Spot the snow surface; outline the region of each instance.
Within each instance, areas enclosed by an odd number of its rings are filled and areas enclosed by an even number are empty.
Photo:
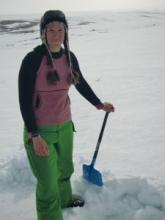
[[[96,110],[72,88],[70,94],[72,102],[73,119],[76,127],[74,156],[75,172],[72,179],[74,192],[83,196],[87,200],[84,208],[67,209],[63,211],[64,220],[165,220],[165,150],[164,146],[165,140],[165,74],[165,11],[133,11],[131,12],[105,12],[68,14],[70,27],[70,46],[77,56],[84,76],[102,101],[110,101],[116,106],[116,113],[110,114],[107,124],[97,160],[96,167],[103,175],[104,187],[98,187],[88,183],[82,178],[82,164],[90,164],[104,116],[104,112]],[[18,73],[21,61],[25,54],[40,42],[38,28],[39,15],[19,16],[2,18],[0,22],[0,70],[0,98],[1,102],[0,115],[0,137],[1,141],[0,152],[0,220],[6,220],[10,219],[17,220],[36,220],[35,201],[35,180],[30,171],[22,141],[22,129],[23,125],[19,110],[17,91],[17,83]]]

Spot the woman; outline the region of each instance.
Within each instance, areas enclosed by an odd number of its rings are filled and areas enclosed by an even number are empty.
[[[83,198],[72,194],[70,179],[73,172],[72,150],[73,148],[73,135],[74,127],[72,121],[70,107],[70,101],[68,95],[69,89],[72,83],[81,95],[85,97],[88,101],[98,109],[110,112],[114,111],[113,105],[109,103],[102,103],[90,87],[82,75],[79,66],[76,56],[69,50],[68,35],[68,24],[64,14],[58,10],[51,10],[46,12],[41,19],[40,26],[40,33],[42,41],[42,45],[38,46],[32,51],[26,55],[22,62],[19,74],[19,98],[21,113],[25,124],[24,135],[24,143],[32,171],[37,180],[36,195],[36,201],[38,220],[62,220],[62,208],[66,207],[83,206],[84,202]]]

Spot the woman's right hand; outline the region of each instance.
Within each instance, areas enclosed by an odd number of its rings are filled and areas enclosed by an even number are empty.
[[[48,146],[44,139],[39,135],[37,136],[32,138],[33,146],[34,150],[36,155],[41,156],[48,156],[49,152],[48,150]]]

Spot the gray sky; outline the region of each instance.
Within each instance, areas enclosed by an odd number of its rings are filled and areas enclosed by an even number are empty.
[[[5,14],[36,13],[43,13],[45,10],[50,9],[60,9],[66,11],[74,11],[79,10],[77,11],[86,10],[97,10],[102,9],[100,10],[108,9],[106,10],[117,9],[123,10],[128,9],[161,9],[165,10],[165,0],[0,0],[0,15]]]

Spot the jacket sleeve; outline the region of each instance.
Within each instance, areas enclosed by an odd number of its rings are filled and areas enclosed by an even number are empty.
[[[19,73],[18,81],[18,85],[19,99],[20,109],[22,116],[23,120],[28,131],[29,132],[37,132],[37,125],[36,125],[34,113],[33,108],[33,101],[32,103],[34,89],[36,72],[38,67],[35,66],[35,61],[33,52],[30,52],[30,53],[26,55],[22,62]]]
[[[71,52],[72,65],[73,65],[74,70],[78,72],[80,74],[80,78],[79,83],[75,85],[75,86],[79,93],[93,105],[99,109],[101,108],[99,107],[103,105],[99,98],[97,96],[92,89],[83,76],[80,69],[78,61],[75,55]]]

